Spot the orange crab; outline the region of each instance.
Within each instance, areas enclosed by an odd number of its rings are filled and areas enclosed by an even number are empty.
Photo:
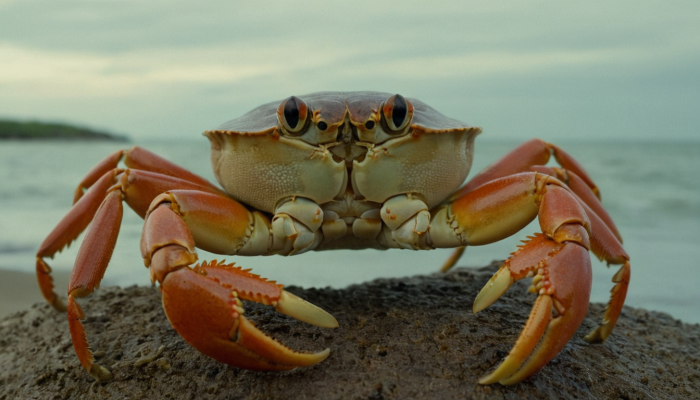
[[[591,343],[605,340],[612,331],[623,305],[630,277],[630,264],[616,227],[600,203],[598,189],[581,166],[561,148],[537,139],[524,143],[462,186],[470,169],[475,138],[482,130],[448,118],[419,100],[378,92],[321,92],[266,104],[205,134],[211,142],[211,163],[222,189],[138,146],[111,154],[91,170],[76,189],[73,207],[44,241],[37,254],[37,276],[44,298],[57,309],[67,311],[73,344],[82,365],[96,380],[109,380],[111,373],[94,361],[81,320],[85,317],[75,298],[88,296],[100,283],[109,262],[120,227],[124,201],[145,220],[140,249],[153,281],[160,284],[163,306],[171,324],[184,339],[207,356],[234,366],[256,370],[282,370],[315,364],[327,358],[329,349],[314,354],[296,353],[259,332],[244,316],[243,300],[270,304],[282,313],[321,327],[337,328],[337,321],[328,313],[247,270],[217,262],[198,262],[195,247],[225,255],[291,255],[319,249],[395,248],[414,249],[458,248],[442,269],[450,269],[467,245],[484,245],[512,235],[538,216],[542,232],[534,235],[509,258],[475,298],[475,313],[493,303],[515,280],[533,276],[532,291],[539,293],[526,325],[509,355],[494,371],[480,380],[482,384],[519,382],[540,370],[573,336],[587,313],[591,286],[590,251],[610,264],[621,264],[602,325],[586,337]],[[49,266],[46,261],[78,236],[92,222],[80,248],[70,280],[66,306],[54,291]],[[552,154],[561,168],[545,167]]]

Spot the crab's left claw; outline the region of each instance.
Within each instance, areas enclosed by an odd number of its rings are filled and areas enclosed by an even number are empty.
[[[167,275],[162,283],[162,300],[167,317],[177,332],[189,343],[201,352],[221,362],[238,367],[254,370],[286,370],[301,366],[309,366],[324,360],[330,353],[329,349],[314,353],[300,353],[293,351],[267,336],[245,318],[242,300],[250,300],[274,306],[278,311],[312,324],[323,327],[338,327],[337,322],[330,314],[284,290],[278,285],[236,267],[213,262],[192,268],[182,268]]]
[[[558,353],[573,336],[587,314],[592,279],[589,251],[611,264],[624,264],[614,279],[616,284],[602,325],[586,339],[594,342],[603,340],[610,334],[621,311],[630,277],[629,257],[605,221],[560,180],[540,173],[524,172],[492,180],[464,193],[458,193],[456,199],[437,211],[431,223],[431,240],[435,247],[488,244],[517,232],[538,215],[541,232],[532,237],[511,256],[477,296],[474,305],[474,313],[486,308],[502,295],[514,281],[534,275],[531,291],[539,294],[529,318],[512,351],[495,371],[479,380],[483,384],[514,384],[534,374]]]
[[[558,243],[540,234],[530,240],[511,257],[488,282],[478,295],[474,304],[474,313],[487,307],[503,294],[513,282],[526,276],[535,274],[530,290],[539,293],[527,322],[512,350],[502,363],[490,374],[481,378],[480,384],[491,384],[497,382],[506,385],[517,383],[536,373],[556,355],[573,336],[587,314],[591,287],[591,267],[587,249],[576,243]]]

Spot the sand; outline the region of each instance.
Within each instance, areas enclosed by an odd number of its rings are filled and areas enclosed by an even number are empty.
[[[28,273],[15,271],[0,270],[0,319],[12,313],[27,309],[33,304],[44,301],[37,284],[36,275],[32,273]],[[58,288],[57,293],[65,293],[70,273],[53,273],[55,286]]]

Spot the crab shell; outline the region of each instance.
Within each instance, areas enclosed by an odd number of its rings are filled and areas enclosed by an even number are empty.
[[[382,122],[382,107],[393,94],[376,92],[321,92],[298,96],[309,108],[310,125],[301,136],[286,135],[277,113],[282,101],[272,102],[261,106],[204,134],[211,142],[211,161],[217,180],[228,193],[238,200],[262,211],[272,212],[282,199],[298,196],[308,198],[320,205],[342,197],[348,190],[352,190],[354,197],[380,203],[395,195],[410,193],[421,196],[430,208],[440,203],[464,182],[471,167],[474,139],[481,129],[447,117],[417,99],[406,99],[412,108],[412,118],[401,134],[391,134]],[[323,121],[328,127],[322,131],[317,125]],[[374,121],[371,130],[364,124],[368,121]]]

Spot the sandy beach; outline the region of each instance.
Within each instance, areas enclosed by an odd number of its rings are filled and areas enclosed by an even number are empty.
[[[27,309],[33,304],[40,302],[45,302],[38,287],[35,275],[30,273],[4,270],[0,270],[0,319],[12,313]],[[64,272],[54,273],[54,281],[58,294],[64,294],[69,280],[69,273]]]

